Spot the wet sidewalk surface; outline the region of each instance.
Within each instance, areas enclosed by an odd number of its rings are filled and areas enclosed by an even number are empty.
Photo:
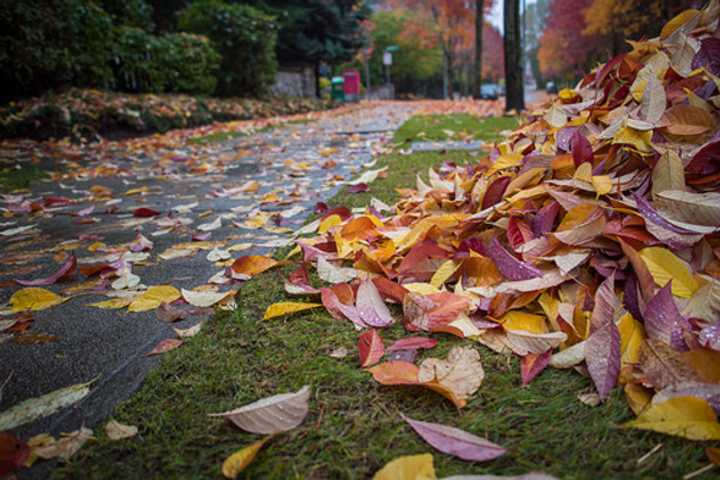
[[[0,218],[0,303],[6,303],[12,294],[21,288],[13,279],[36,279],[52,274],[71,251],[77,257],[78,267],[127,258],[141,285],[166,285],[189,289],[208,284],[212,277],[222,276],[224,260],[207,259],[213,247],[232,250],[232,259],[242,255],[267,254],[289,242],[292,232],[301,227],[317,202],[328,199],[347,181],[358,177],[373,161],[372,154],[414,110],[412,104],[386,104],[359,109],[340,117],[331,116],[312,123],[289,125],[243,137],[213,143],[190,145],[186,141],[157,137],[76,150],[74,156],[66,152],[52,161],[64,160],[64,168],[54,181],[34,183],[29,194],[3,196],[4,218]],[[27,317],[0,331],[0,384],[10,376],[0,399],[0,412],[22,401],[71,385],[95,379],[91,394],[80,402],[53,415],[17,428],[16,433],[26,438],[42,432],[57,433],[95,424],[110,414],[115,404],[131,395],[157,360],[145,355],[164,338],[176,337],[172,328],[186,328],[212,315],[171,323],[159,320],[156,311],[129,313],[126,309],[108,310],[87,306],[109,298],[100,292],[113,292],[112,281],[78,274],[70,280],[44,287],[71,299],[50,309],[34,312],[25,332],[20,327]],[[139,233],[154,244],[145,252],[137,242]],[[6,311],[0,322],[19,318]],[[194,241],[204,249],[177,245]],[[222,292],[234,285],[217,285]],[[33,205],[44,205],[39,212]]]

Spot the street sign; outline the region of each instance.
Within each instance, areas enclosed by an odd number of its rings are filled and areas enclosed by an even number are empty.
[[[391,52],[385,51],[383,55],[383,64],[387,66],[393,65],[392,64],[392,54]]]

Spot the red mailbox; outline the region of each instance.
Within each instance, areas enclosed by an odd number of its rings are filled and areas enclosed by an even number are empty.
[[[360,95],[360,75],[357,69],[350,69],[343,72],[344,84],[344,90],[346,101],[355,101],[359,99]]]

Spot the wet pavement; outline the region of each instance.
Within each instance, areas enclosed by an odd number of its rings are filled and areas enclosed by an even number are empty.
[[[36,145],[31,152],[35,162],[62,163],[63,168],[52,181],[36,182],[25,195],[5,195],[0,207],[6,213],[0,220],[0,305],[20,288],[12,279],[36,279],[52,274],[71,251],[77,257],[79,266],[125,260],[142,285],[168,285],[189,289],[208,284],[212,276],[222,275],[224,264],[208,260],[209,249],[194,249],[191,255],[165,260],[178,250],[170,248],[204,235],[222,249],[235,246],[232,256],[266,254],[288,243],[293,231],[301,227],[317,202],[328,199],[347,182],[373,166],[373,150],[379,148],[416,108],[411,104],[390,103],[372,105],[341,116],[328,116],[312,123],[291,125],[219,142],[195,145],[187,144],[187,136],[168,135],[82,148],[53,148]],[[105,310],[87,305],[107,299],[113,279],[81,276],[45,287],[70,299],[50,309],[34,312],[29,328],[24,332],[16,326],[0,332],[0,384],[11,375],[0,397],[0,411],[29,398],[36,397],[70,385],[95,380],[89,397],[55,414],[15,429],[15,433],[24,438],[43,432],[55,434],[97,424],[111,413],[115,404],[131,395],[157,360],[145,355],[162,339],[175,336],[172,327],[185,328],[197,322],[197,318],[172,324],[156,319],[156,312],[130,313],[127,309]],[[148,252],[128,252],[139,233],[154,244]],[[138,207],[159,213],[150,217],[137,217]],[[16,149],[9,152],[20,159],[31,154]],[[0,321],[18,317],[5,310]],[[21,233],[11,233],[14,228],[35,225]],[[216,285],[221,292],[233,285]]]

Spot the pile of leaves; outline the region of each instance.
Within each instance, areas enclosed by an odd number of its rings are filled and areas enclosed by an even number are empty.
[[[173,129],[195,127],[223,121],[242,120],[303,113],[330,108],[330,102],[314,99],[276,97],[266,100],[232,98],[226,99],[197,97],[186,95],[131,94],[85,89],[71,89],[61,93],[50,93],[44,96],[11,103],[0,108],[0,138],[16,138],[20,137],[42,140],[52,138],[95,139],[106,136],[113,138],[167,131]]]
[[[502,354],[521,357],[520,383],[527,385],[547,367],[574,370],[591,378],[595,392],[578,395],[581,402],[595,406],[621,387],[636,418],[623,425],[698,440],[720,440],[720,244],[720,39],[718,35],[719,1],[713,1],[703,10],[687,10],[669,22],[658,38],[631,43],[632,49],[587,74],[574,89],[566,89],[543,109],[531,112],[528,121],[474,165],[460,166],[448,163],[418,179],[416,188],[401,189],[401,200],[392,207],[375,200],[366,208],[355,212],[343,207],[330,208],[300,233],[315,232],[315,236],[298,239],[294,253],[302,256],[301,266],[285,281],[288,294],[316,297],[314,302],[284,302],[268,306],[265,320],[322,306],[336,319],[350,322],[359,330],[358,351],[361,366],[381,385],[420,386],[441,394],[460,409],[481,387],[485,373],[476,347],[455,346],[446,358],[427,358],[415,364],[418,349],[433,349],[444,333],[471,340]],[[407,420],[436,449],[462,457],[471,435],[451,427]],[[385,346],[381,331],[400,320],[410,336]],[[501,447],[483,444],[484,461],[502,454]],[[324,286],[314,286],[307,271],[314,267]]]

